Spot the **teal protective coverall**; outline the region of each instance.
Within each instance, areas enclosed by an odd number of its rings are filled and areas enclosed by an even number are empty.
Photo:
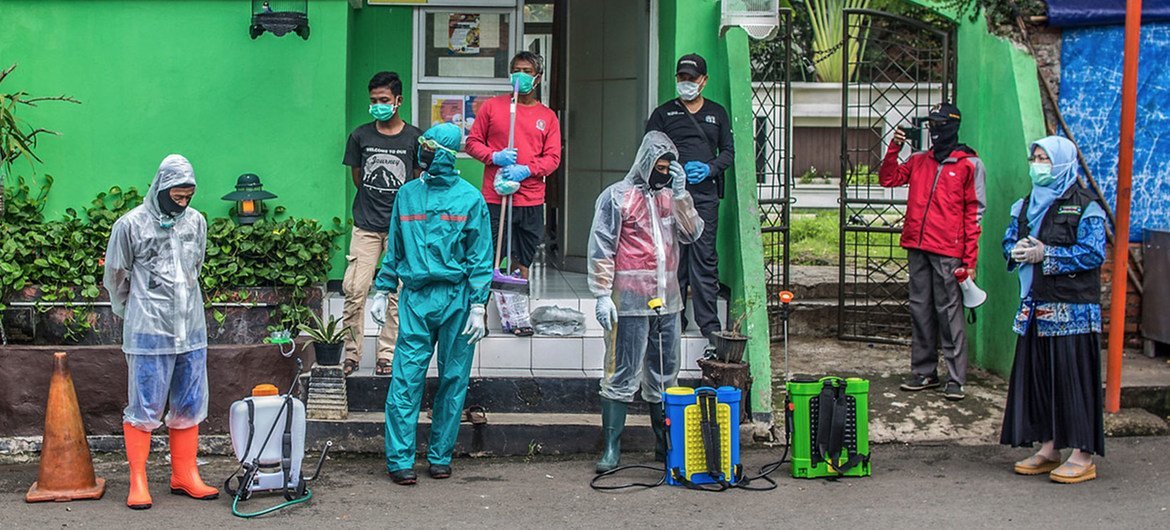
[[[391,472],[414,467],[417,423],[430,360],[437,344],[438,389],[434,401],[427,459],[433,465],[449,465],[457,436],[475,348],[462,333],[472,305],[482,306],[488,299],[493,266],[489,214],[481,192],[461,178],[454,168],[455,154],[460,146],[461,130],[453,124],[438,124],[427,131],[419,142],[434,141],[441,145],[420,178],[408,182],[398,190],[392,213],[387,250],[374,284],[378,291],[393,291],[402,283],[399,304],[400,325],[392,367],[392,378],[386,401],[385,442],[387,469]]]

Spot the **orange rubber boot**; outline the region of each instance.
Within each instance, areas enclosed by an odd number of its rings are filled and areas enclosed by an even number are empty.
[[[130,509],[142,510],[151,508],[152,500],[148,487],[146,471],[146,466],[150,450],[151,438],[150,432],[137,429],[127,422],[123,424],[125,446],[130,469],[130,486],[126,504]]]
[[[171,493],[180,494],[201,500],[209,500],[218,498],[218,489],[207,485],[202,480],[199,474],[196,458],[198,446],[198,426],[185,429],[170,429],[169,433],[171,454],[172,475],[171,482]]]

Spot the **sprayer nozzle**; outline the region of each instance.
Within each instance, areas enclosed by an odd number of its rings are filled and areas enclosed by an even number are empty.
[[[654,298],[649,300],[647,305],[651,309],[657,310],[662,308],[664,305],[664,301],[660,298]]]
[[[779,294],[780,301],[784,304],[788,304],[792,302],[794,298],[794,294],[789,291],[781,291]]]

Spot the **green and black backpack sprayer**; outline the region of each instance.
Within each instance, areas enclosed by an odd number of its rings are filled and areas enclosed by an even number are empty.
[[[666,421],[666,464],[662,467],[646,465],[626,465],[598,475],[591,480],[591,487],[602,492],[636,487],[653,488],[665,483],[703,491],[725,491],[733,488],[760,491],[774,490],[778,486],[770,476],[786,462],[791,453],[791,473],[794,478],[829,478],[870,476],[868,433],[868,381],[857,378],[790,376],[788,359],[788,323],[792,292],[785,291],[780,294],[785,366],[785,446],[781,458],[762,467],[757,475],[747,477],[740,462],[739,429],[741,390],[733,387],[702,388],[674,387],[662,390]],[[661,471],[664,477],[655,483],[601,484],[604,479],[624,470],[637,468]],[[662,306],[661,301],[655,298],[649,306],[659,312]],[[752,481],[766,481],[767,485],[760,487],[751,486]]]
[[[303,363],[296,357],[296,372],[288,392],[280,396],[275,385],[264,384],[254,387],[252,395],[232,403],[229,415],[230,435],[235,455],[241,464],[224,483],[224,490],[232,499],[232,514],[239,517],[250,518],[271,513],[310,500],[314,495],[308,484],[319,478],[322,466],[333,442],[327,441],[321,453],[313,476],[307,478],[303,473],[303,462],[305,454],[305,405],[296,395]],[[254,493],[281,493],[286,501],[275,506],[255,512],[240,512],[238,506],[240,502],[249,500]]]

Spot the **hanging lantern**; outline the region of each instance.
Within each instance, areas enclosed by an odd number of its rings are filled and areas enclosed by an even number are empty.
[[[250,225],[263,217],[265,210],[263,200],[278,198],[275,194],[263,190],[259,177],[252,173],[245,173],[238,177],[235,191],[221,197],[226,201],[232,201],[236,203],[234,210],[237,222],[242,225]]]

